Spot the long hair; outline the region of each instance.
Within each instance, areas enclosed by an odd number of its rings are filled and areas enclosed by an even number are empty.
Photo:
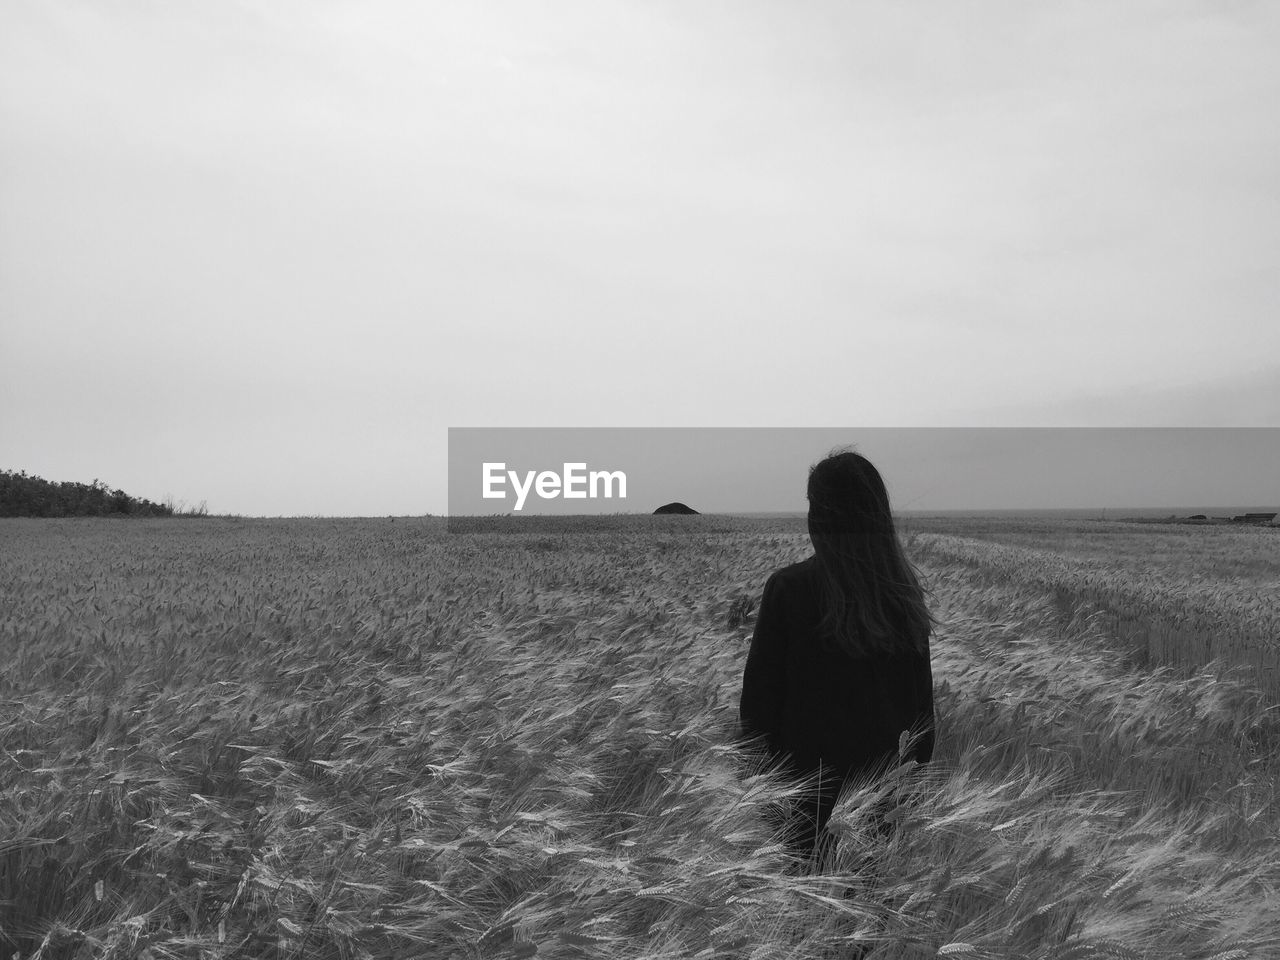
[[[855,657],[913,649],[926,654],[933,623],[916,570],[906,556],[894,528],[887,491],[879,473],[867,459],[847,448],[838,448],[810,469],[807,487],[809,505],[808,524],[819,573],[821,616],[819,629],[824,641]]]

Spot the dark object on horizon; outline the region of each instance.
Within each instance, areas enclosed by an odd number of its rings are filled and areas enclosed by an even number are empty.
[[[1193,520],[1204,520],[1208,519],[1206,515],[1202,514],[1196,514],[1188,517],[1188,519]]]
[[[1235,522],[1258,524],[1268,524],[1274,521],[1277,514],[1274,512],[1269,513],[1259,512],[1252,512],[1241,515],[1234,516],[1230,519]]]
[[[693,515],[700,514],[698,511],[679,501],[662,505],[653,511],[654,515],[663,514],[670,514]]]

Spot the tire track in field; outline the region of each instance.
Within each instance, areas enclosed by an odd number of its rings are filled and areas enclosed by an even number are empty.
[[[1280,727],[1259,693],[1240,680],[1206,673],[1188,678],[1167,667],[1140,673],[1111,645],[1093,617],[1063,614],[1046,595],[1018,584],[978,584],[957,566],[931,564],[922,568],[933,583],[933,609],[941,621],[932,645],[940,722],[939,752],[954,760],[981,752],[992,770],[1029,765],[1067,771],[1084,789],[1133,791],[1147,803],[1183,806],[1202,797],[1235,813],[1228,828],[1241,831],[1264,811],[1272,821],[1279,820],[1273,758]]]

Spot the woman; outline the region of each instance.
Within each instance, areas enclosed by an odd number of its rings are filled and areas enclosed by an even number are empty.
[[[900,743],[911,743],[904,756],[924,763],[933,756],[934,716],[929,641],[932,623],[919,582],[895,533],[886,488],[874,466],[859,454],[846,450],[835,452],[810,469],[808,481],[808,525],[814,556],[774,572],[766,582],[744,674],[739,716],[746,738],[762,737],[775,763],[795,779],[820,775],[819,788],[792,811],[785,824],[788,845],[796,855],[811,858],[831,843],[824,830],[842,786],[856,779],[875,777],[899,761]]]

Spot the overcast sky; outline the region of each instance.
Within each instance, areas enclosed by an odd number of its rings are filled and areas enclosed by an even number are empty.
[[[62,480],[103,479],[140,496],[207,502],[211,510],[262,514],[372,514],[444,512],[448,426],[1280,426],[1280,4],[1261,2],[703,2],[235,2],[0,0],[0,465]]]

